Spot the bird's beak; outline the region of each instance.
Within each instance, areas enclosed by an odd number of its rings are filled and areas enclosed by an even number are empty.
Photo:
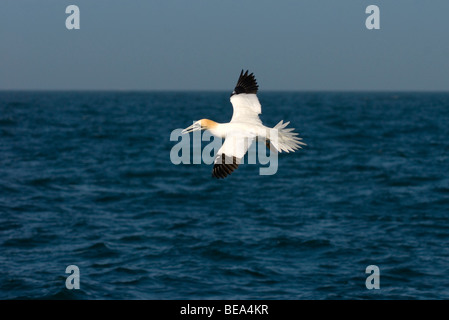
[[[201,128],[201,127],[196,121],[195,123],[183,130],[182,131],[181,133],[183,134],[191,132],[198,130],[202,129]]]

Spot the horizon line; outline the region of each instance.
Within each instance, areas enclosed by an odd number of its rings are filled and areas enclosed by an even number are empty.
[[[0,92],[108,92],[151,93],[163,92],[170,93],[199,93],[203,92],[214,93],[221,93],[230,91],[231,90],[207,89],[130,89],[0,89]],[[270,89],[258,92],[258,94],[269,93],[308,93],[312,92],[319,93],[449,93],[449,89],[445,90],[413,89],[290,89]]]

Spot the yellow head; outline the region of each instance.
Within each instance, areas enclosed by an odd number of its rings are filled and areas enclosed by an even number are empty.
[[[201,119],[201,120],[194,122],[193,125],[190,126],[182,131],[182,133],[187,133],[199,130],[209,130],[214,128],[219,124],[214,121],[207,119]]]

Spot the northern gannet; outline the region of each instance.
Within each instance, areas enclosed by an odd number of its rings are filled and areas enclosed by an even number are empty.
[[[233,115],[230,123],[220,123],[207,119],[201,119],[182,131],[183,134],[199,130],[209,130],[211,134],[217,137],[226,139],[218,151],[214,161],[212,176],[216,178],[224,178],[233,172],[239,165],[242,159],[255,139],[262,139],[271,152],[293,152],[306,143],[301,142],[301,138],[297,137],[298,134],[293,132],[294,128],[285,128],[290,122],[284,123],[282,119],[274,128],[270,128],[263,125],[259,117],[261,113],[261,105],[257,97],[258,85],[253,73],[248,74],[248,69],[244,74],[242,70],[235,88],[230,97],[230,101],[233,107]]]

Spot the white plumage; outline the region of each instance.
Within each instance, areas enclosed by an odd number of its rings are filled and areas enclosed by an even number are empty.
[[[243,93],[239,94],[235,94],[231,96],[230,100],[234,110],[233,115],[230,122],[242,122],[253,123],[258,125],[262,124],[261,120],[260,120],[258,115],[261,114],[261,105],[256,94],[250,94]]]
[[[261,105],[257,96],[258,86],[253,74],[243,73],[243,69],[236,86],[230,98],[231,103],[233,107],[233,115],[230,123],[220,123],[207,119],[203,119],[196,122],[191,126],[183,130],[183,134],[198,130],[209,130],[214,136],[226,139],[217,153],[214,164],[212,175],[217,178],[223,178],[232,173],[238,166],[254,140],[259,139],[265,140],[268,148],[273,152],[292,152],[304,145],[301,138],[297,137],[298,134],[293,132],[294,128],[286,128],[289,122],[284,123],[282,119],[274,128],[270,128],[263,125],[259,117],[261,113]]]

